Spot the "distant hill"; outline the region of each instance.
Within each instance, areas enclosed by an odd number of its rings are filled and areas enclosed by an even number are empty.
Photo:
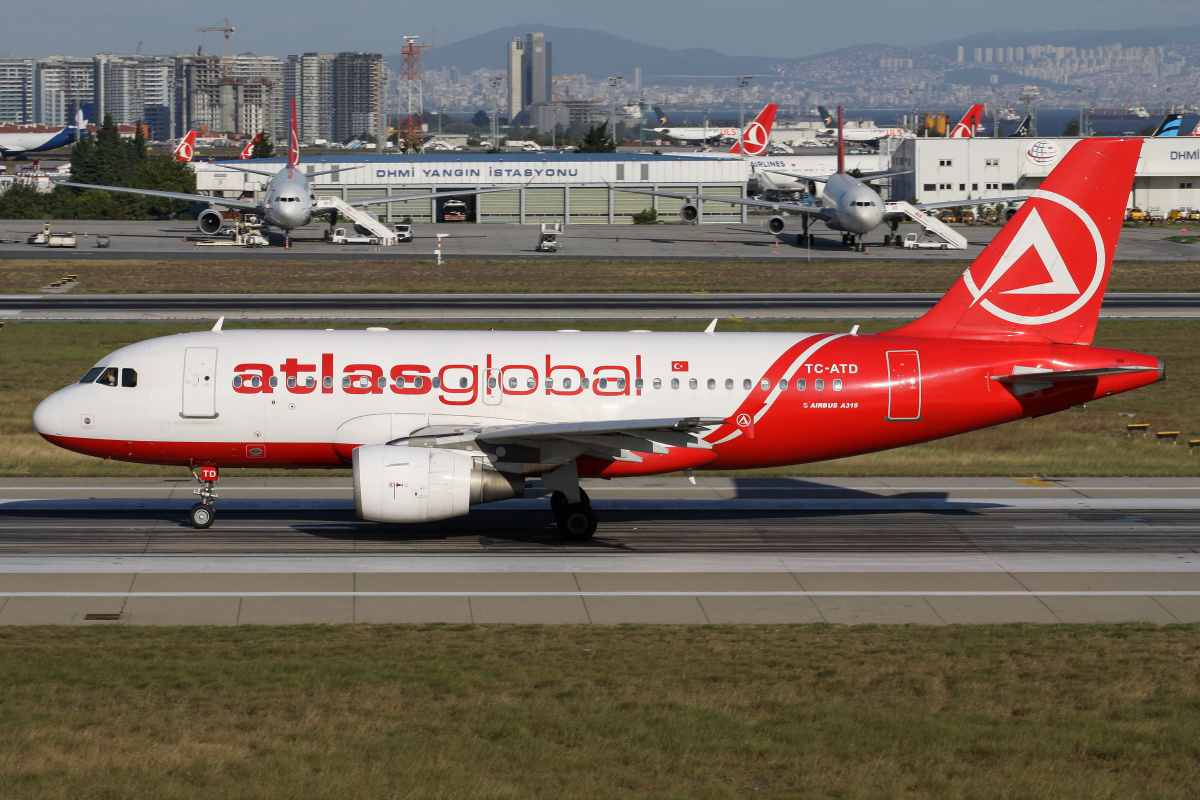
[[[425,69],[456,67],[463,73],[483,69],[501,70],[505,67],[506,43],[516,38],[524,39],[529,32],[543,32],[552,46],[553,72],[558,75],[583,74],[596,78],[620,74],[631,80],[636,68],[641,68],[644,81],[658,81],[661,76],[676,75],[710,76],[767,75],[782,59],[748,56],[728,56],[709,49],[675,50],[636,42],[598,31],[531,24],[522,24],[503,28],[447,45],[438,45],[428,52],[423,61]],[[399,54],[386,57],[394,72],[400,67]]]

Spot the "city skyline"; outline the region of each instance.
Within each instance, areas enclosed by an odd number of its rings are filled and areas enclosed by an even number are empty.
[[[627,0],[614,0],[604,6],[610,13],[599,17],[591,8],[525,0],[497,4],[466,0],[446,15],[444,7],[409,7],[399,14],[394,4],[370,0],[349,0],[339,6],[341,24],[330,24],[329,4],[294,0],[285,16],[267,7],[216,3],[190,8],[181,16],[178,6],[145,0],[129,0],[118,15],[105,5],[65,0],[55,9],[68,25],[22,26],[20,41],[0,42],[0,55],[37,58],[58,55],[86,56],[107,52],[169,54],[195,53],[199,45],[209,54],[224,52],[221,33],[198,33],[195,28],[219,26],[226,16],[237,30],[231,35],[229,52],[281,56],[301,52],[366,51],[392,55],[401,49],[404,35],[419,35],[423,42],[453,43],[512,24],[587,28],[671,49],[708,48],[724,54],[798,58],[854,45],[879,43],[912,48],[983,33],[1079,30],[1115,31],[1200,25],[1200,6],[1192,0],[1151,0],[1135,5],[1115,0],[1062,0],[1051,5],[1031,0],[1010,0],[1001,16],[994,8],[952,9],[934,0],[908,0],[902,5],[881,0],[859,0],[851,17],[826,2],[761,0],[748,15],[723,2],[696,0],[685,7],[657,7]]]

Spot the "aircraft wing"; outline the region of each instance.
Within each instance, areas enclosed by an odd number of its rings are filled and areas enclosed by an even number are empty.
[[[540,454],[536,458],[543,463],[564,463],[580,455],[589,455],[608,460],[637,462],[643,460],[636,453],[667,454],[669,446],[711,450],[711,445],[700,438],[702,434],[726,422],[720,418],[671,418],[555,423],[534,423],[496,426],[431,428],[415,431],[411,436],[395,440],[387,444],[409,444],[422,440],[434,446],[448,446],[467,441],[503,444],[512,448],[525,447],[536,448]]]
[[[122,187],[84,184],[64,181],[60,181],[55,185],[61,185],[84,189],[96,189],[113,192],[126,193],[166,198],[188,202],[200,202],[244,211],[257,212],[262,208],[258,202],[213,197],[205,195],[183,193]]]
[[[942,201],[931,203],[915,204],[914,207],[923,211],[942,208],[975,205],[992,205],[1002,202],[1008,203],[1013,202],[1022,202],[1029,199],[1030,195],[1022,195],[1020,196],[1011,196],[970,200]]]
[[[896,171],[869,172],[854,176],[860,180],[864,181],[888,178],[911,173],[914,170],[902,170]],[[823,176],[816,176],[799,174],[784,172],[776,170],[761,170],[764,172],[786,176],[801,180],[809,180],[817,182],[826,182],[831,176],[827,175]]]
[[[517,185],[479,189],[458,190],[442,192],[431,192],[402,195],[392,195],[349,201],[347,205],[357,206],[390,202],[402,202],[406,201],[439,197],[448,197],[464,195],[476,195],[484,193],[503,191],[508,191],[521,188]]]
[[[226,169],[231,169],[243,172],[272,177],[278,174],[279,170],[272,171],[268,171],[245,166],[239,164],[227,162],[215,162],[216,165]],[[332,169],[309,173],[301,173],[309,178],[346,171],[357,169],[363,166],[363,164],[356,164],[351,166],[334,168]]]
[[[741,198],[725,196],[716,196],[649,190],[631,189],[612,187],[616,191],[666,197],[692,202],[700,200],[734,204],[818,216],[828,213],[830,209],[817,205],[757,200],[750,198]]]

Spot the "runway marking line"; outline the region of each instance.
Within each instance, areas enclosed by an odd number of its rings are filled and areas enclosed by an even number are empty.
[[[941,590],[813,590],[781,590],[777,591],[468,591],[244,591],[135,592],[0,592],[0,596],[11,598],[191,598],[306,597],[319,598],[364,597],[431,598],[444,597],[545,597],[549,598],[596,597],[1148,597],[1200,597],[1200,590],[993,590],[989,591]]]

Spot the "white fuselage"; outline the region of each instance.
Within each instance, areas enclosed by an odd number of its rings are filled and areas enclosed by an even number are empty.
[[[270,179],[262,203],[260,214],[266,224],[287,231],[308,225],[314,217],[315,201],[307,176],[297,167],[285,166]]]
[[[865,235],[875,229],[882,222],[884,210],[882,198],[877,192],[860,180],[844,173],[838,173],[829,177],[819,195],[823,205],[829,209],[829,215],[825,222],[829,228],[859,235]]]
[[[742,135],[742,131],[737,128],[670,127],[654,129],[658,134],[681,141],[691,141],[696,142],[730,138],[736,139]]]

